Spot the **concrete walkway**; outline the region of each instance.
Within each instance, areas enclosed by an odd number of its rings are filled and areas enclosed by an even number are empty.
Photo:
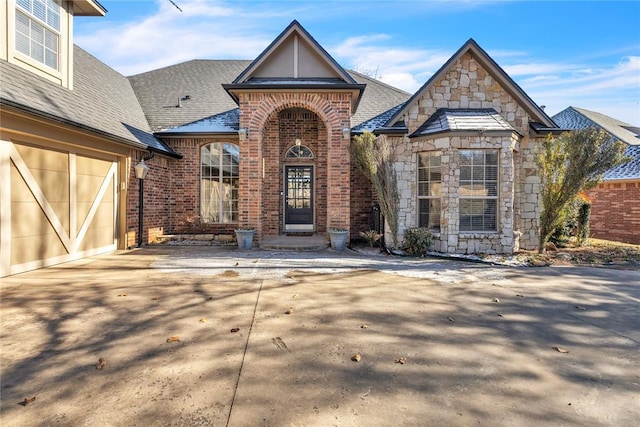
[[[102,256],[2,279],[0,287],[1,425],[30,426],[280,425],[344,426],[401,425],[478,425],[531,426],[636,425],[640,415],[640,279],[639,271],[586,268],[502,268],[440,260],[357,255],[349,252],[289,253],[257,250],[245,251],[212,247],[157,247]],[[95,369],[98,358],[106,359],[106,367]]]

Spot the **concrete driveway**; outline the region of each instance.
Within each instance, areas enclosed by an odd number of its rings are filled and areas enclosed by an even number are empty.
[[[565,426],[603,425],[636,426],[640,417],[640,271],[587,268],[508,268],[430,259],[394,258],[328,251],[304,254],[202,247],[158,247],[102,256],[1,279],[1,386],[0,423],[4,426],[207,426],[302,426],[444,425]],[[107,361],[102,369],[95,368],[100,357]]]

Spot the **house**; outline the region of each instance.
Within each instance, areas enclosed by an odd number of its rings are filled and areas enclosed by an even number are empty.
[[[53,0],[8,0],[1,14],[8,35],[0,53],[0,144],[1,208],[0,277],[149,241],[164,233],[205,232],[224,235],[239,227],[254,227],[257,243],[266,237],[292,233],[326,233],[329,228],[345,228],[354,236],[367,229],[370,211],[375,198],[371,185],[349,160],[350,136],[366,131],[386,136],[393,145],[400,192],[400,234],[408,227],[428,227],[434,231],[436,251],[456,253],[490,252],[507,253],[536,247],[540,206],[540,183],[535,162],[534,148],[550,132],[558,132],[559,128],[476,42],[470,39],[413,95],[352,71],[346,70],[295,20],[253,61],[195,60],[125,78],[72,43],[70,27],[74,15],[102,16],[106,11],[94,0],[57,3]],[[143,162],[150,169],[144,181],[137,179],[133,168]],[[143,223],[139,223],[139,197],[144,200]],[[47,34],[45,45],[29,27]]]
[[[640,244],[640,181],[640,128],[618,120],[597,112],[575,107],[569,107],[553,116],[554,121],[562,127],[569,129],[583,129],[591,127],[605,131],[613,138],[626,144],[625,155],[630,158],[628,162],[606,172],[601,183],[589,191],[587,195],[591,202],[590,230],[593,237],[630,243]]]

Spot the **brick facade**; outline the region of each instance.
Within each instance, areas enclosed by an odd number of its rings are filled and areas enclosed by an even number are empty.
[[[255,228],[258,241],[265,235],[276,235],[282,232],[283,201],[281,195],[285,152],[292,146],[296,138],[302,139],[303,143],[313,150],[315,157],[312,161],[306,160],[295,164],[313,163],[315,178],[315,220],[316,232],[324,232],[329,228],[350,228],[350,179],[351,171],[348,148],[349,140],[343,137],[343,128],[348,127],[351,113],[351,92],[261,92],[253,91],[239,94],[240,128],[247,129],[247,138],[240,142],[240,187],[239,226]]]
[[[590,221],[590,227],[591,237],[636,244],[640,244],[640,202],[640,182],[603,182],[587,193],[592,205]]]

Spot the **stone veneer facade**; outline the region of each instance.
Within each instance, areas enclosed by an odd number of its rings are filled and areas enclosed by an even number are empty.
[[[520,248],[533,249],[537,247],[541,198],[541,184],[535,161],[536,146],[540,139],[531,137],[529,127],[530,117],[525,110],[490,74],[468,51],[455,61],[438,80],[433,82],[407,112],[404,118],[410,134],[415,130],[440,108],[461,109],[494,108],[516,131],[509,135],[487,136],[480,133],[459,135],[454,132],[436,135],[431,139],[424,138],[410,139],[406,136],[391,138],[396,152],[398,180],[401,197],[400,214],[400,235],[406,228],[418,226],[417,185],[417,153],[436,150],[442,153],[442,169],[441,228],[434,241],[434,250],[450,253],[512,253]],[[458,229],[459,215],[458,203],[459,173],[458,153],[459,149],[499,149],[498,230],[494,233],[460,233]]]

